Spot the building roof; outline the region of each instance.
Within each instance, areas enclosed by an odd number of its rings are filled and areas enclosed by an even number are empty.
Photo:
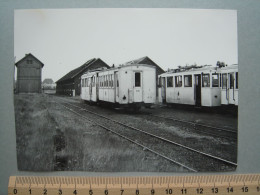
[[[25,54],[25,57],[24,57],[14,64],[17,66],[29,57],[32,57],[33,58],[41,64],[43,68],[44,64],[42,62],[33,55],[30,53],[29,54]]]
[[[57,81],[56,82],[56,83],[61,82],[67,80],[73,79],[78,76],[78,75],[83,73],[88,69],[94,64],[96,63],[94,62],[100,61],[104,63],[108,68],[110,68],[106,63],[99,58],[95,58],[88,60],[88,61],[79,67],[75,69],[74,69],[61,78]]]
[[[137,64],[144,64],[156,66],[157,70],[158,70],[162,73],[166,72],[158,65],[154,62],[147,56],[144,57],[140,58],[124,63],[126,64],[124,65]]]
[[[51,78],[48,78],[44,79],[45,80],[41,83],[44,84],[54,84],[54,82]]]

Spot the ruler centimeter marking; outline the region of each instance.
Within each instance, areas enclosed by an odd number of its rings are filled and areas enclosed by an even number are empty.
[[[200,195],[204,194],[208,195],[212,194],[225,195],[260,195],[260,174],[245,174],[241,175],[213,175],[191,176],[174,176],[142,177],[62,177],[64,176],[56,177],[28,176],[11,176],[9,180],[8,191],[8,195]]]

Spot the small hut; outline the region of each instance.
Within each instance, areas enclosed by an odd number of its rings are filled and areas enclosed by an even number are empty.
[[[41,93],[41,85],[42,73],[42,69],[44,65],[43,63],[30,53],[26,54],[24,58],[23,58],[14,64],[17,68],[16,88],[16,93]]]

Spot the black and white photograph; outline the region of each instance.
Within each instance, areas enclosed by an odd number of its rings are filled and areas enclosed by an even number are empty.
[[[14,14],[14,83],[13,87],[15,116],[17,163],[19,171],[77,171],[100,172],[214,172],[235,171],[237,166],[239,84],[238,65],[237,10],[208,9],[144,8],[82,8],[80,9],[15,9]]]

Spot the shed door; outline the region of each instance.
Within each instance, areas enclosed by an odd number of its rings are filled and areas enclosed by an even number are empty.
[[[143,89],[142,76],[142,72],[134,72],[134,102],[142,102],[143,97],[141,96],[143,96],[143,92],[141,91],[143,91],[142,87]]]

